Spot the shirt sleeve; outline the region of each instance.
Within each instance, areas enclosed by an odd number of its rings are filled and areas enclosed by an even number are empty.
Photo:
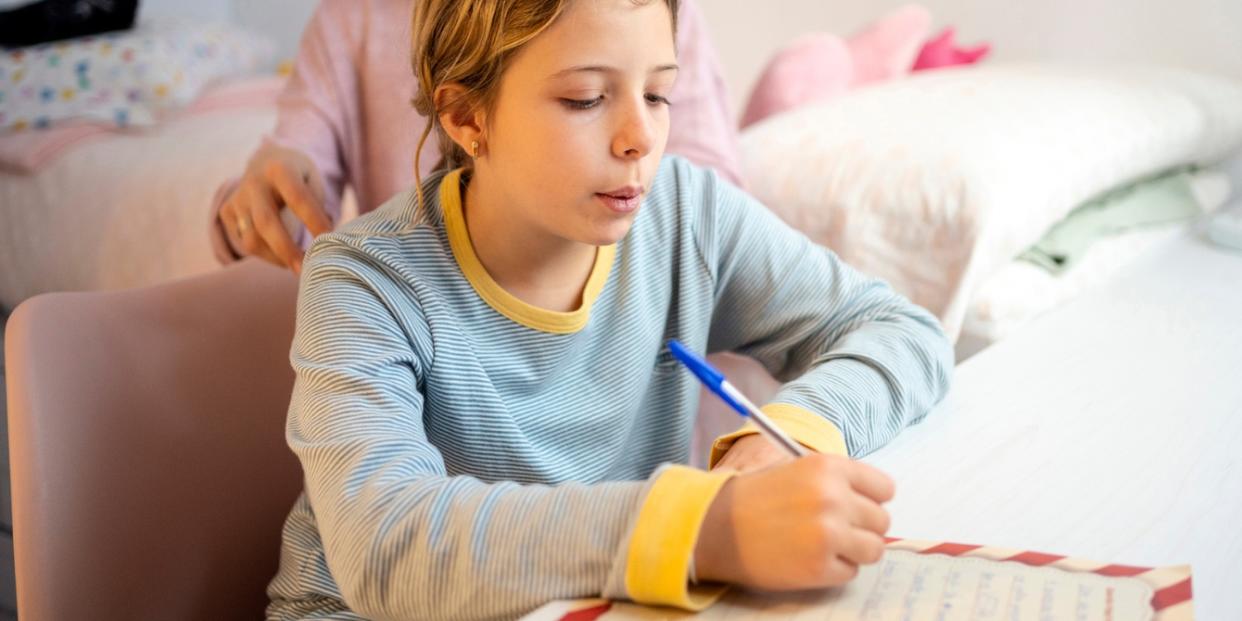
[[[952,349],[936,319],[877,279],[865,276],[840,260],[830,249],[817,245],[779,219],[756,200],[710,173],[680,162],[682,182],[692,185],[691,194],[703,198],[696,207],[696,235],[705,265],[715,282],[715,306],[707,347],[709,351],[735,351],[755,358],[784,385],[765,408],[805,445],[809,436],[831,444],[831,427],[814,430],[816,416],[836,428],[849,455],[862,456],[884,445],[905,427],[920,420],[946,394],[953,365]]]
[[[739,186],[743,186],[739,156],[740,152],[735,121],[729,107],[729,99],[727,90],[705,20],[695,0],[683,0],[679,8],[677,37],[679,75],[670,94],[670,132],[667,147],[669,153],[682,156],[699,165],[716,170],[720,175]]]
[[[320,172],[324,185],[324,208],[331,221],[339,223],[343,191],[349,177],[345,164],[344,149],[355,140],[360,129],[358,92],[360,45],[365,32],[365,19],[371,3],[352,0],[324,0],[314,11],[303,34],[291,74],[277,101],[277,115],[275,129],[263,138],[262,143],[298,150],[307,155]],[[212,223],[209,233],[217,259],[223,264],[236,259],[216,222],[223,202],[240,181],[238,177],[223,182],[215,195],[211,209]],[[308,247],[311,239],[304,225],[300,223],[294,241],[304,248]]]
[[[299,150],[306,154],[321,173],[325,186],[325,209],[333,222],[339,222],[341,197],[351,172],[346,169],[345,151],[361,138],[360,93],[361,52],[372,3],[353,0],[325,0],[315,11],[304,33],[289,83],[279,98],[276,127],[265,140],[278,145]]]
[[[425,363],[434,353],[429,329],[418,308],[395,298],[384,270],[323,238],[308,255],[300,286],[297,326],[290,359],[296,374],[286,436],[304,471],[306,492],[322,542],[327,565],[349,609],[368,618],[512,618],[555,599],[601,596],[698,609],[711,603],[720,590],[688,586],[687,571],[704,515],[730,473],[709,473],[681,466],[664,466],[645,480],[593,484],[523,485],[449,473],[440,452],[427,438],[424,416]]]

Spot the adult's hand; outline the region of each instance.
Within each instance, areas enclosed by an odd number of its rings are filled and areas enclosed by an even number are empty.
[[[300,151],[267,144],[255,153],[238,185],[222,204],[219,215],[230,244],[238,254],[256,256],[274,264],[300,272],[303,253],[282,220],[281,210],[285,208],[315,236],[331,230],[333,225],[325,210],[323,184],[319,172],[310,159]]]

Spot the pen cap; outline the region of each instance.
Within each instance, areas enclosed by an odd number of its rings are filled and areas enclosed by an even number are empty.
[[[724,379],[724,375],[715,369],[703,359],[676,340],[669,340],[668,346],[672,354],[695,374],[699,379],[713,388],[719,388]]]
[[[751,416],[743,398],[727,381],[722,373],[714,368],[705,360],[675,340],[669,340],[668,345],[673,355],[695,375],[704,385],[738,413],[744,417]]]

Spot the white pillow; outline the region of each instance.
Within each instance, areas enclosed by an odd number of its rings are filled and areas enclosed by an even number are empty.
[[[956,339],[974,287],[1040,238],[1048,228],[1085,200],[1135,179],[1179,165],[1217,161],[1242,144],[1242,83],[1165,68],[1121,67],[1075,67],[1038,64],[993,64],[931,71],[855,91],[840,98],[773,117],[749,128],[742,136],[743,173],[752,192],[781,217],[864,272],[880,277],[940,318],[950,338]]]

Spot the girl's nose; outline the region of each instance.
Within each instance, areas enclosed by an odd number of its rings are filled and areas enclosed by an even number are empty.
[[[637,102],[624,106],[623,117],[613,140],[612,150],[616,157],[627,159],[638,159],[650,153],[654,147],[656,139],[650,108],[644,97],[639,97]]]

